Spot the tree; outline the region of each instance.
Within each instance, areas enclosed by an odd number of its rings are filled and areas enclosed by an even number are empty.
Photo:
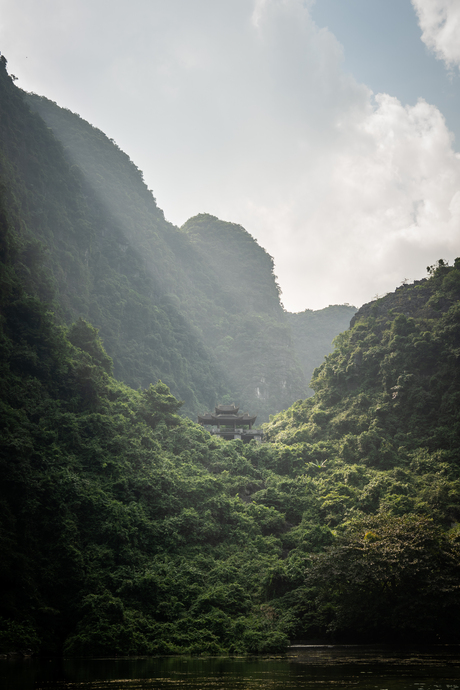
[[[73,345],[86,352],[90,355],[94,363],[102,367],[106,373],[111,374],[113,367],[112,359],[106,353],[101,340],[98,334],[98,330],[81,318],[79,318],[77,322],[73,324],[69,330],[68,338]]]
[[[456,536],[445,533],[428,518],[411,515],[400,517],[377,515],[350,524],[337,539],[337,543],[321,555],[311,556],[307,576],[307,585],[313,587],[316,597],[310,621],[338,637],[379,641],[403,640],[408,633],[412,640],[434,640],[455,635],[460,607],[460,545]]]

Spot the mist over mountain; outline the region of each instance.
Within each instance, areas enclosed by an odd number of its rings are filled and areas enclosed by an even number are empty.
[[[237,401],[242,407],[256,411],[260,422],[306,394],[306,382],[299,365],[287,317],[281,306],[271,258],[242,227],[205,215],[189,220],[181,230],[168,223],[142,179],[142,174],[123,152],[100,131],[47,99],[28,94],[25,101],[42,117],[63,146],[60,150],[55,141],[48,149],[49,131],[35,120],[29,155],[36,161],[45,159],[44,169],[35,168],[10,145],[10,160],[27,186],[28,206],[34,215],[29,225],[35,238],[46,244],[47,256],[62,317],[68,322],[81,315],[96,326],[113,361],[115,375],[130,385],[144,387],[161,378],[185,404],[185,411],[191,414],[211,408],[219,401]],[[17,128],[32,120],[16,92]],[[64,185],[67,194],[55,194]],[[78,197],[77,212],[72,206]],[[52,213],[45,207],[52,204]],[[341,329],[338,323],[334,336]]]
[[[307,309],[302,312],[287,314],[292,333],[294,345],[306,380],[309,384],[316,367],[323,363],[324,357],[332,352],[334,338],[340,333],[348,329],[351,319],[357,311],[355,307],[348,305],[329,305],[329,307],[315,311]],[[309,395],[313,394],[313,390],[309,387]]]
[[[305,343],[294,346],[287,317],[281,306],[271,258],[242,227],[203,214],[189,220],[180,230],[168,223],[142,179],[142,174],[122,151],[102,133],[75,115],[42,97],[27,94],[26,101],[43,119],[63,146],[64,157],[71,169],[80,175],[100,215],[84,219],[92,235],[86,246],[66,251],[79,267],[80,290],[76,301],[71,299],[66,276],[59,286],[60,301],[67,301],[71,310],[67,317],[83,316],[97,327],[107,350],[114,359],[115,375],[130,385],[145,387],[152,381],[163,380],[177,397],[185,401],[185,410],[191,414],[211,408],[219,401],[235,401],[247,410],[254,410],[262,421],[307,394],[306,382],[297,358]],[[315,365],[319,364],[330,343],[316,354]],[[331,340],[342,328],[339,320],[329,335]],[[159,324],[158,309],[169,324]],[[60,268],[67,259],[60,256],[56,261]],[[52,253],[57,250],[54,243],[49,248]],[[82,302],[82,290],[88,294]]]
[[[272,259],[244,228],[203,213],[177,228],[166,221],[135,165],[105,135],[50,101],[17,90],[2,58],[0,62],[0,482],[0,654],[13,651],[80,656],[197,653],[280,653],[295,639],[310,642],[458,642],[460,555],[460,378],[460,259],[450,266],[441,259],[429,266],[427,279],[402,287],[358,309],[337,304],[320,311],[288,314],[282,309]],[[221,440],[188,418],[218,402],[234,402],[269,421],[264,426],[264,443]],[[314,367],[310,398],[305,377]],[[335,334],[333,351],[325,357]]]

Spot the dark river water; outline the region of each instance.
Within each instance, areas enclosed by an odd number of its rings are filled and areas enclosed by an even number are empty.
[[[441,646],[433,648],[396,650],[363,646],[357,647],[293,647],[285,657],[251,658],[200,658],[193,657],[94,659],[10,659],[0,660],[0,686],[1,690],[198,690],[278,690],[285,689],[326,690],[330,688],[336,690],[351,688],[361,690],[460,690],[460,646]]]

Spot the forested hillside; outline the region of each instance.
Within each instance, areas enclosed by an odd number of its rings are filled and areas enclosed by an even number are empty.
[[[241,408],[256,413],[260,422],[268,419],[268,415],[284,408],[306,394],[306,383],[296,357],[286,316],[281,306],[271,258],[242,227],[204,214],[191,219],[180,230],[167,222],[143,181],[141,173],[113,141],[76,115],[41,97],[28,95],[27,103],[41,115],[63,146],[66,162],[77,171],[95,199],[104,218],[105,227],[92,221],[94,241],[101,245],[97,251],[98,261],[92,266],[95,251],[91,245],[80,258],[81,263],[89,262],[86,275],[79,275],[88,293],[88,304],[74,304],[69,320],[82,315],[98,327],[108,352],[114,358],[116,376],[133,387],[144,387],[161,377],[185,403],[185,410],[193,415],[213,408],[216,402],[237,402]],[[99,265],[110,261],[108,273]],[[64,280],[60,288],[65,293],[66,284]],[[49,244],[49,252],[54,253],[55,247]]]
[[[430,268],[431,279],[400,287],[394,292],[360,309],[353,319],[350,329],[336,338],[335,350],[315,372],[311,384],[315,391],[315,397],[297,403],[287,411],[279,415],[269,428],[270,437],[290,444],[298,441],[327,444],[348,461],[391,468],[422,448],[454,461],[459,447],[460,424],[455,417],[460,401],[460,383],[458,365],[460,338],[460,261],[452,268],[441,262]]]
[[[428,268],[429,279],[400,287],[393,293],[361,308],[352,321],[351,329],[337,337],[335,350],[313,376],[314,397],[297,403],[273,419],[265,431],[271,442],[308,456],[317,466],[321,521],[336,530],[335,544],[329,552],[312,559],[306,570],[306,581],[314,593],[312,618],[329,630],[356,636],[362,634],[381,639],[408,635],[413,639],[435,629],[454,632],[454,613],[459,605],[460,429],[460,259],[451,268],[442,260]]]
[[[163,378],[186,403],[188,410],[207,405],[228,390],[229,383],[202,344],[198,335],[184,319],[162,285],[162,275],[171,263],[172,252],[163,237],[167,226],[150,193],[144,188],[145,202],[150,208],[149,225],[136,246],[130,241],[128,228],[109,210],[78,167],[66,160],[63,149],[38,115],[31,113],[20,91],[14,87],[2,63],[0,71],[0,160],[3,189],[7,205],[15,209],[19,219],[17,228],[27,249],[19,259],[31,290],[50,304],[58,319],[68,324],[80,316],[87,318],[100,329],[113,360],[116,374],[136,389]],[[143,253],[143,243],[154,245],[159,267],[158,275],[146,269]],[[128,170],[140,176],[124,154],[119,153]],[[43,264],[42,271],[33,269]]]
[[[287,319],[280,306],[270,258],[241,227],[201,214],[179,230],[167,224],[148,190],[144,190],[150,227],[124,227],[119,210],[108,213],[104,200],[35,113],[30,112],[6,72],[4,59],[0,68],[0,423],[0,653],[16,650],[83,655],[249,652],[281,652],[295,639],[323,641],[457,642],[460,607],[460,414],[460,262],[432,265],[427,280],[404,286],[359,310],[313,378],[314,395],[273,416],[265,428],[265,443],[223,442],[180,414],[182,407],[163,380],[136,390],[113,377],[112,370],[130,372],[132,386],[165,369],[164,379],[186,393],[188,410],[234,392],[248,380],[256,401],[272,400],[277,388],[291,385],[296,369]],[[181,293],[170,292],[168,261],[180,284]],[[125,156],[115,158],[132,170],[135,189],[141,176]],[[200,268],[196,289],[185,257]],[[158,251],[158,273],[146,261]],[[221,366],[222,360],[235,369],[234,380]],[[130,242],[133,235],[144,237],[138,249]],[[233,261],[236,273],[226,271]]]
[[[177,414],[180,406],[163,383],[137,392],[110,378],[111,364],[93,327],[80,320],[68,330],[58,327],[41,302],[27,291],[15,261],[21,250],[14,233],[16,217],[2,212],[1,362],[2,372],[0,487],[2,557],[0,573],[0,650],[22,649],[71,654],[143,654],[181,652],[270,652],[284,650],[291,639],[358,641],[456,641],[459,610],[460,540],[456,522],[459,510],[457,353],[460,325],[457,318],[460,269],[441,266],[424,285],[406,288],[403,300],[387,298],[365,317],[365,311],[315,376],[316,396],[275,417],[266,430],[270,443],[220,442]],[[420,299],[415,316],[405,317],[406,305]],[[363,366],[363,378],[352,369]],[[413,397],[419,387],[426,395]]]
[[[298,363],[287,316],[280,304],[279,289],[274,279],[272,259],[241,226],[223,222],[211,216],[203,214],[189,220],[182,228],[207,271],[200,272],[204,284],[198,296],[191,292],[188,302],[190,311],[195,314],[195,321],[202,329],[205,341],[209,343],[219,362],[223,364],[239,396],[237,400],[241,407],[258,414],[258,422],[268,420],[268,414],[283,409],[306,393],[306,382]],[[188,255],[183,262],[184,273],[191,270]]]

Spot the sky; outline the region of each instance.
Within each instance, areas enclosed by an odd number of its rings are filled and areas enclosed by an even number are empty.
[[[347,303],[359,306],[393,290],[402,283],[426,277],[426,268],[441,258],[451,263],[460,252],[460,0],[130,0],[0,0],[0,49],[22,89],[43,95],[79,114],[115,140],[141,170],[166,218],[179,226],[197,213],[210,213],[222,219],[241,224],[273,256],[284,305],[289,312]]]

